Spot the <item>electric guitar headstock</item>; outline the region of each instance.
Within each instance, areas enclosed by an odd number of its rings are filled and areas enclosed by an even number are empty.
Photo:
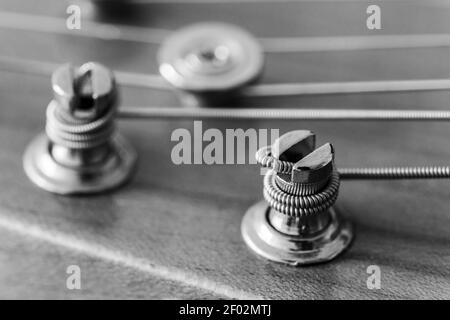
[[[260,299],[351,299],[450,298],[449,180],[449,174],[448,122],[450,30],[450,8],[444,1],[239,1],[73,1],[42,0],[37,6],[29,1],[0,1],[0,135],[0,249],[0,297],[7,298]],[[81,283],[72,284],[70,276],[81,270]]]

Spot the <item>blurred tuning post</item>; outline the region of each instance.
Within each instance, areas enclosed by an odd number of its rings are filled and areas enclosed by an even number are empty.
[[[46,133],[38,135],[29,145],[26,150],[23,159],[24,169],[30,180],[40,187],[48,191],[59,194],[87,194],[101,192],[117,187],[127,181],[133,171],[136,160],[136,153],[129,143],[115,130],[115,124],[118,94],[114,78],[110,70],[99,64],[90,62],[76,69],[69,65],[63,65],[54,72],[52,78],[52,86],[54,98],[47,107]]]
[[[257,40],[247,32],[240,28],[232,25],[221,23],[202,23],[185,27],[169,36],[162,44],[158,54],[159,69],[162,76],[176,91],[179,95],[183,104],[190,106],[211,106],[230,105],[240,96],[240,92],[244,87],[253,82],[260,76],[263,69],[263,52]]]

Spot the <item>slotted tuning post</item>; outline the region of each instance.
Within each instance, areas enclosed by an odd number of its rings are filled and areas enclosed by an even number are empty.
[[[118,97],[116,85],[112,72],[98,63],[89,62],[76,69],[70,65],[63,65],[54,72],[52,78],[52,86],[54,98],[47,107],[46,132],[38,136],[30,143],[25,152],[23,160],[25,172],[36,185],[50,192],[61,194],[87,194],[105,191],[121,185],[131,176],[136,160],[136,153],[129,143],[115,131],[115,121]]]
[[[330,142],[318,148],[315,147],[315,136],[312,132],[305,130],[290,131],[279,138],[270,146],[260,149],[256,156],[258,162],[262,165],[271,169],[264,177],[264,201],[257,203],[248,210],[243,219],[241,229],[244,240],[253,251],[266,258],[275,261],[297,266],[326,262],[333,259],[349,246],[353,237],[353,231],[351,225],[341,217],[334,205],[338,195],[340,180],[334,165],[334,150]]]

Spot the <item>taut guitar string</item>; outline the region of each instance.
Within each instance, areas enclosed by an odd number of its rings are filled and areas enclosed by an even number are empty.
[[[320,109],[252,109],[230,108],[201,108],[195,109],[179,107],[133,107],[127,106],[119,109],[118,114],[119,118],[132,119],[187,119],[191,120],[208,119],[243,120],[347,120],[370,121],[377,120],[400,121],[450,121],[450,111],[375,110],[356,110],[346,109],[342,110]],[[403,166],[399,167],[382,167],[338,168],[340,178],[346,180],[386,180],[409,179],[435,179],[450,178],[450,166]]]
[[[33,74],[41,76],[46,76],[50,77],[55,69],[57,69],[62,63],[58,63],[52,62],[31,60],[12,57],[0,56],[0,70],[26,74]],[[164,80],[158,74],[143,74],[121,71],[114,71],[115,76],[119,84],[126,86],[150,88],[152,89],[169,90],[171,89]]]
[[[445,90],[450,90],[450,79],[419,79],[417,80],[392,80],[370,81],[322,82],[313,83],[309,82],[299,83],[288,83],[266,84],[253,85],[243,88],[241,94],[245,97],[295,96],[310,95],[343,94],[397,92],[432,91]],[[0,70],[48,76],[61,64],[56,63],[0,56]],[[120,71],[115,71],[115,75],[119,84],[132,87],[140,87],[161,90],[173,90],[158,74],[144,74]]]
[[[304,121],[413,121],[417,122],[422,121],[437,121],[446,122],[450,121],[450,111],[438,110],[394,110],[344,109],[291,109],[269,108],[191,108],[168,106],[122,106],[118,112],[118,117],[126,119],[170,119],[185,120],[208,119],[231,120],[281,120]]]
[[[274,38],[264,37],[258,38],[264,50],[270,53],[305,52],[326,51],[345,51],[379,49],[422,48],[450,47],[450,33],[438,33],[436,34],[416,34],[394,35],[316,37],[280,37]],[[12,29],[33,32],[40,32],[94,38],[104,40],[127,41],[150,44],[160,44],[172,31],[163,29],[100,23],[91,21],[82,21],[83,27],[79,30],[71,30],[66,27],[66,19],[62,18],[0,11],[0,28]]]
[[[152,107],[148,106],[130,106],[120,108],[118,116],[122,118],[145,119],[219,119],[242,120],[306,120],[311,121],[315,120],[322,121],[328,120],[339,121],[450,121],[450,111],[440,110],[373,110],[339,109],[303,109],[235,108],[199,108],[195,109],[169,106]],[[42,76],[49,76],[61,64],[55,63],[20,59],[0,56],[0,69],[17,73],[34,74]],[[170,89],[158,75],[145,75],[116,71],[115,74],[120,84],[125,85]],[[450,80],[443,80],[449,87],[442,86],[441,90],[450,89]],[[439,80],[430,80],[439,84]]]
[[[419,179],[446,178],[450,177],[450,166],[425,166],[423,167],[392,167],[370,168],[343,168],[338,170],[339,176],[343,179],[351,180],[358,179]],[[57,125],[58,121],[54,110],[57,110],[55,104],[50,104],[47,110],[47,115],[46,130],[48,137],[52,133],[51,141],[57,141],[61,136]],[[61,143],[69,143],[69,149],[74,140],[77,146],[96,143],[98,134],[89,139],[83,139],[86,141],[76,141],[76,137],[65,140],[63,138]],[[136,111],[130,115],[128,112],[128,118],[145,119],[141,116],[151,108],[142,108]],[[228,119],[237,119],[234,115],[233,109],[221,109],[216,111],[228,116]],[[104,118],[96,119],[96,125],[104,127],[105,122],[113,121],[111,117],[105,114]],[[127,111],[134,110],[130,107],[124,107],[119,112],[119,116],[127,115]],[[162,116],[158,111],[164,111],[164,108],[154,109],[157,115]],[[174,112],[183,112],[184,108],[175,108]],[[183,114],[196,115],[195,110],[191,110],[192,112]],[[252,114],[252,110],[246,109],[242,111]],[[351,110],[342,110],[341,113],[352,112]],[[255,110],[261,114],[264,114],[264,110]],[[159,117],[150,117],[146,119],[156,119]],[[355,111],[363,115],[363,111]],[[332,113],[333,109],[325,112]],[[450,120],[450,113],[446,115]],[[216,110],[211,110],[210,115]],[[306,112],[314,112],[312,109]],[[275,109],[270,112],[277,112]],[[68,134],[73,136],[73,132]],[[85,138],[89,135],[85,133]],[[197,116],[192,119],[198,119]],[[101,129],[98,128],[97,133]],[[137,117],[130,117],[133,115]],[[238,108],[236,111],[240,111]]]
[[[427,121],[450,121],[450,112],[446,111],[415,110],[359,110],[295,109],[244,109],[234,108],[210,109],[206,108],[198,109],[191,109],[176,107],[121,107],[118,113],[119,118],[148,119],[169,119],[173,118],[182,119],[222,119],[245,120],[252,119],[283,120],[352,120]],[[450,166],[425,166],[421,167],[392,167],[370,168],[339,168],[339,173],[342,179],[417,179],[446,178],[450,177]],[[16,64],[16,68],[11,68],[12,64],[8,64],[9,70],[13,69],[22,73],[49,74],[56,67],[51,63]],[[0,59],[2,63],[6,59]]]

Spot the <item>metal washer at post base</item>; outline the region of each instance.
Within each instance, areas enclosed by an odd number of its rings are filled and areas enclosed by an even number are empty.
[[[175,32],[164,41],[158,53],[159,69],[162,77],[174,87],[180,95],[184,104],[205,106],[209,103],[216,105],[221,100],[225,101],[232,97],[239,97],[239,90],[243,87],[256,80],[262,72],[264,61],[263,51],[257,40],[249,33],[239,27],[230,24],[210,22],[191,25]]]
[[[32,182],[43,189],[53,193],[65,195],[86,194],[99,193],[113,189],[127,182],[135,168],[137,157],[136,151],[132,147],[125,139],[116,133],[110,142],[111,150],[106,161],[88,167],[76,168],[65,166],[57,162],[50,153],[51,142],[45,134],[41,134],[34,139],[28,146],[23,157],[23,164],[25,172]]]
[[[242,235],[245,242],[249,248],[259,255],[269,260],[294,266],[302,266],[326,262],[333,259],[349,247],[353,239],[353,228],[350,223],[337,214],[336,209],[332,208],[329,209],[331,220],[327,227],[318,233],[307,237],[303,237],[284,234],[276,230],[270,223],[268,217],[270,207],[265,201],[261,201],[249,208],[242,221],[241,228]]]

